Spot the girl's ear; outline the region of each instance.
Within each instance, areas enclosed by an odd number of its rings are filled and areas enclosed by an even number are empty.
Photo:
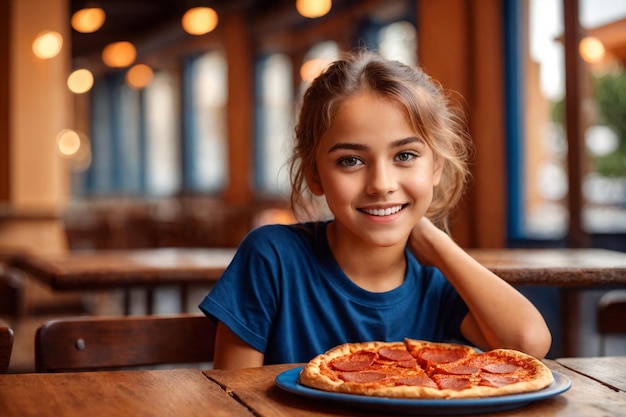
[[[311,192],[316,196],[322,196],[324,193],[322,185],[316,168],[310,171],[306,178],[307,185]]]

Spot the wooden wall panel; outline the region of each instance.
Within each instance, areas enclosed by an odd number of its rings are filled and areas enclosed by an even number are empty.
[[[470,129],[476,148],[475,163],[473,167],[473,173],[475,180],[472,203],[475,224],[473,229],[475,233],[471,242],[478,247],[502,247],[506,245],[507,212],[506,207],[507,197],[506,176],[506,143],[503,41],[501,0],[474,0],[472,4],[471,51],[472,78],[470,82]]]
[[[464,199],[458,208],[452,226],[452,233],[456,241],[464,247],[503,247],[506,242],[506,193],[504,104],[502,8],[501,0],[440,0],[440,1],[418,1],[418,50],[419,62],[429,74],[442,83],[445,88],[460,93],[466,111],[469,129],[475,146],[475,154],[472,164],[472,181]]]
[[[10,199],[10,150],[10,109],[9,103],[10,91],[10,66],[6,65],[9,61],[11,34],[10,13],[11,15],[11,1],[5,0],[0,1],[0,63],[6,63],[0,66],[0,203],[7,203]]]
[[[224,20],[224,38],[228,69],[227,135],[229,142],[228,150],[229,180],[225,197],[228,202],[246,204],[252,202],[251,176],[253,171],[252,158],[254,151],[254,126],[253,107],[254,103],[253,86],[254,69],[251,42],[248,29],[249,23],[243,13],[230,13]]]

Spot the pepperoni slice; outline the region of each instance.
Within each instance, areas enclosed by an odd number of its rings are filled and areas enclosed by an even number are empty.
[[[491,363],[483,366],[481,370],[494,374],[501,374],[512,373],[520,370],[521,368],[516,365],[508,363]]]
[[[397,385],[416,386],[421,386],[425,387],[438,388],[434,381],[429,378],[425,376],[412,377],[400,378],[397,381]]]
[[[437,375],[434,377],[436,380],[436,382],[440,389],[448,389],[460,391],[471,387],[471,382],[469,378],[459,377],[450,377],[452,376],[447,377],[444,375]]]
[[[373,362],[375,358],[376,354],[373,352],[362,352],[362,351],[351,355],[343,357],[331,362],[330,365],[331,368],[340,371],[361,371],[367,369]]]
[[[403,361],[407,361],[414,360],[413,356],[406,350],[402,349],[386,348],[382,348],[377,352],[382,358],[398,362]]]
[[[399,361],[398,360],[397,364],[399,367],[406,368],[413,368],[417,366],[417,360],[413,358],[414,359]]]
[[[466,356],[465,350],[461,349],[446,349],[424,348],[419,353],[419,358],[425,361],[433,363],[447,363],[462,359]]]
[[[481,370],[477,367],[461,365],[455,365],[457,366],[442,367],[438,369],[441,373],[452,375],[469,375],[477,373]]]
[[[520,381],[518,377],[512,376],[497,375],[483,374],[480,383],[480,385],[496,387],[500,387],[516,383]]]
[[[341,379],[347,382],[366,383],[377,382],[385,379],[387,376],[386,374],[378,372],[342,372],[339,376]]]

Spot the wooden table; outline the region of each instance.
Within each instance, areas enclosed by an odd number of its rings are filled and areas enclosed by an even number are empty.
[[[162,417],[205,416],[225,417],[230,416],[252,416],[245,408],[235,401],[219,385],[211,383],[198,369],[185,369],[181,370],[161,370],[98,372],[52,374],[12,374],[0,375],[0,414],[4,417],[61,417],[114,416],[135,417],[158,416]]]
[[[152,292],[157,286],[176,285],[181,288],[181,308],[187,305],[187,287],[192,284],[211,284],[217,281],[234,256],[235,248],[158,248],[157,249],[125,250],[72,251],[60,256],[41,256],[30,254],[22,254],[13,258],[12,265],[56,290],[65,291],[77,291],[107,289],[128,289],[132,287],[145,287],[148,291],[148,314],[153,310]],[[129,312],[129,300],[126,296],[125,311]]]
[[[182,417],[193,416],[240,416],[275,417],[370,416],[393,415],[392,410],[384,413],[368,412],[326,400],[322,401],[287,392],[275,385],[275,377],[283,371],[295,368],[298,364],[284,364],[230,371],[220,370],[155,370],[71,373],[63,374],[14,374],[0,375],[0,411],[3,417],[25,417],[142,416]],[[573,386],[567,391],[554,397],[537,401],[513,410],[487,414],[468,414],[496,417],[589,417],[623,416],[626,409],[626,392],[613,388],[611,384],[623,374],[624,357],[601,359],[607,362],[590,376],[570,369],[552,360],[545,361],[550,368],[570,378]],[[596,358],[582,360],[591,365]]]
[[[622,252],[602,249],[471,249],[467,250],[475,259],[502,278],[513,285],[533,285],[554,286],[566,288],[597,287],[626,287],[626,253]]]
[[[113,288],[147,285],[161,285],[203,283],[213,283],[219,278],[234,256],[235,248],[157,248],[159,249],[125,250],[74,251],[60,256],[41,256],[22,254],[14,256],[13,265],[27,272],[56,290],[79,290]],[[469,249],[469,253],[482,264],[513,285],[540,285],[564,287],[597,287],[626,286],[626,253],[600,249]]]
[[[145,287],[148,291],[147,309],[150,314],[153,308],[152,291],[156,286],[173,284],[181,286],[181,306],[187,306],[187,289],[190,284],[212,284],[219,278],[234,256],[235,249],[206,248],[202,249],[161,249],[73,252],[57,257],[22,255],[13,260],[13,264],[54,289],[64,291]],[[601,249],[472,249],[468,252],[485,266],[514,286],[534,285],[558,287],[562,290],[561,309],[563,318],[562,335],[565,356],[575,356],[578,322],[577,294],[580,289],[626,287],[626,253]],[[125,300],[125,312],[130,310],[128,295]]]
[[[616,391],[626,392],[626,356],[618,357],[596,357],[574,358],[563,358],[557,359],[557,362],[567,368],[596,380],[602,382],[610,388]]]

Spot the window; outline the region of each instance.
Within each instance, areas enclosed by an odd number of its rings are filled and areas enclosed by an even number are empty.
[[[564,19],[562,0],[530,0],[526,2],[508,2],[512,12],[514,7],[529,7],[511,14],[507,23],[510,30],[520,23],[520,16],[528,13],[527,39],[519,39],[519,35],[509,32],[507,83],[508,94],[510,155],[510,218],[509,231],[512,240],[559,240],[568,237],[570,212],[568,170],[577,169],[582,171],[580,187],[583,196],[582,229],[589,234],[626,232],[626,124],[626,101],[618,91],[626,91],[626,77],[623,70],[626,57],[620,55],[626,46],[626,35],[620,27],[626,18],[626,2],[579,0],[579,19],[586,42],[581,42],[580,53],[585,64],[582,73],[580,111],[586,154],[578,167],[568,167],[568,142],[565,121],[565,86]],[[520,56],[510,51],[523,51]],[[523,101],[517,101],[516,97],[523,97]]]
[[[288,56],[277,53],[270,55],[259,62],[257,69],[258,74],[257,78],[260,84],[258,90],[256,112],[258,123],[257,129],[258,133],[256,152],[256,187],[262,194],[273,195],[286,195],[291,191],[286,163],[290,153],[294,123],[294,116],[292,64]]]
[[[145,128],[146,144],[145,148],[146,168],[145,188],[149,195],[160,196],[174,195],[180,188],[181,184],[180,131],[178,112],[179,106],[177,98],[178,87],[175,78],[170,74],[162,71],[156,73],[152,82],[145,90],[145,107],[146,119]]]
[[[563,43],[559,39],[563,32],[563,14],[560,0],[530,0],[529,5],[529,38],[518,50],[525,54],[521,64],[524,93],[520,95],[525,97],[524,114],[521,120],[523,136],[518,138],[521,142],[521,152],[512,154],[511,162],[513,166],[521,162],[519,176],[525,179],[525,183],[519,191],[522,195],[522,207],[523,217],[514,236],[538,239],[561,239],[567,234],[567,142],[562,113],[555,113],[554,109],[564,99],[564,52]]]
[[[410,66],[415,66],[417,63],[417,36],[416,29],[413,23],[406,21],[399,21],[383,26],[379,31],[378,37],[380,54],[389,59],[394,59],[404,63]]]
[[[583,229],[590,233],[605,233],[626,232],[626,96],[626,73],[623,68],[626,63],[626,28],[626,2],[619,2],[608,0],[580,0],[580,22],[583,29],[583,39],[580,46],[580,52],[585,64],[583,78],[585,95],[582,110],[585,147],[586,151],[586,167],[582,184],[584,201],[583,212]]]
[[[186,185],[191,191],[214,193],[221,191],[227,183],[228,167],[227,163],[228,157],[226,123],[227,85],[227,64],[224,55],[218,51],[211,51],[197,57],[190,62],[186,71],[185,88],[186,105],[185,110],[185,161]]]
[[[130,194],[141,192],[142,161],[141,128],[141,116],[140,93],[127,87],[124,80],[123,74],[116,73],[106,77],[94,85],[92,111],[92,164],[86,172],[87,180],[85,186],[87,192],[97,194],[123,193]]]

